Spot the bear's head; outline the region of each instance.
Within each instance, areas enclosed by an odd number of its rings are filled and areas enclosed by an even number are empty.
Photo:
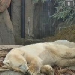
[[[6,67],[7,65],[7,68],[12,69],[16,71],[19,71],[24,73],[27,72],[28,68],[29,69],[27,65],[27,62],[23,56],[16,53],[11,53],[13,54],[8,53],[5,58],[3,62]]]

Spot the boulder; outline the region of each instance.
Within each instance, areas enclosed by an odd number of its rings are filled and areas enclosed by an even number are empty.
[[[0,72],[0,75],[25,75],[23,73],[12,71],[8,70],[10,71],[6,71]]]
[[[0,45],[14,45],[15,43],[14,34],[13,30],[14,32],[13,27],[12,22],[11,22],[9,14],[7,10],[7,8],[4,12],[0,13]]]
[[[0,12],[2,12],[8,8],[10,4],[11,0],[0,0]]]

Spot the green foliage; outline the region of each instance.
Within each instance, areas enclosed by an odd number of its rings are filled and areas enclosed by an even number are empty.
[[[36,3],[40,0],[32,0],[34,4],[35,3]],[[41,0],[43,2],[47,0]]]
[[[55,3],[57,3],[57,7],[55,7],[56,9],[56,11],[54,15],[52,16],[55,18],[59,20],[61,19],[62,20],[67,22],[67,23],[71,21],[75,20],[75,6],[71,7],[67,6],[65,6],[65,0],[56,0]]]

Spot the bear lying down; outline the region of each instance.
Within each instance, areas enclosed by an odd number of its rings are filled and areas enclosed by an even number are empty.
[[[51,72],[53,71],[52,66],[57,65],[57,66],[66,67],[71,66],[75,66],[75,50],[74,48],[70,48],[64,45],[60,45],[55,43],[44,42],[46,43],[41,43],[33,44],[25,46],[19,48],[15,48],[10,51],[6,56],[3,62],[6,67],[7,65],[7,68],[12,69],[17,71],[21,71],[21,72],[25,73],[29,72],[30,74],[31,75],[36,75],[40,73],[40,72],[42,73],[46,73],[47,70],[47,72]]]

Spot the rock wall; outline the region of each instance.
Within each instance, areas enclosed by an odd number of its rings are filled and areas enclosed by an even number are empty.
[[[0,12],[3,12],[4,11],[9,7],[11,0],[0,0]]]
[[[0,45],[9,45],[13,44],[11,45],[15,44],[14,35],[13,30],[13,26],[11,21],[10,18],[9,14],[7,10],[3,11],[5,12],[0,13]]]
[[[18,44],[19,41],[20,43],[21,37],[21,0],[12,0],[11,5],[11,13],[12,17],[11,15],[12,21],[14,32],[16,44]]]
[[[34,12],[33,14],[34,7],[34,3],[33,5],[32,0],[24,0],[26,1],[25,4],[26,2],[25,7],[25,34],[26,38],[32,38],[34,36],[33,33],[33,16]]]
[[[0,75],[25,75],[23,74],[18,72],[10,71],[3,71],[5,72],[0,72]]]
[[[11,16],[14,30],[14,32],[16,44],[21,44],[25,41],[24,40],[32,37],[33,35],[33,5],[32,0],[25,0],[25,38],[26,39],[21,38],[21,0],[12,0],[12,5],[11,3],[12,7],[12,10],[11,8],[12,14],[12,18]],[[29,23],[28,25],[28,21],[29,19]]]

